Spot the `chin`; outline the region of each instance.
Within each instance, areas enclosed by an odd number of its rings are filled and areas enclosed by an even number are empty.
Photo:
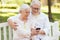
[[[39,12],[34,12],[37,13]]]
[[[28,15],[25,16],[28,17]]]
[[[29,17],[27,16],[23,17],[25,18]]]

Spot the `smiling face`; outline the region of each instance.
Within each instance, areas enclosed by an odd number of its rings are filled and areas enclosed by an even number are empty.
[[[25,15],[26,17],[29,16],[30,12],[30,8],[25,10]]]
[[[20,11],[22,16],[25,18],[27,18],[29,16],[30,12],[30,8],[28,8]]]
[[[40,5],[35,4],[31,6],[32,12],[34,13],[38,13],[40,10]]]

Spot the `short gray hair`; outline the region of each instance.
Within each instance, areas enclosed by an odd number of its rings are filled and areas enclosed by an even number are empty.
[[[30,8],[30,6],[26,4],[24,4],[20,6],[19,11],[20,13],[20,11],[25,9]]]
[[[29,5],[31,6],[35,4],[39,5],[40,6],[41,6],[41,2],[38,0],[32,0],[31,4]]]

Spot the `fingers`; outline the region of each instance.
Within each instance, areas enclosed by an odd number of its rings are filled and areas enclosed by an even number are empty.
[[[31,34],[32,36],[37,35],[37,33],[35,29],[32,29]]]
[[[45,35],[45,33],[42,29],[41,31],[40,29],[39,34]]]
[[[15,32],[17,29],[18,28],[14,28]]]
[[[15,21],[13,24],[13,28],[16,32],[18,25]]]
[[[19,25],[15,22],[14,21],[14,26],[18,27],[17,26]]]

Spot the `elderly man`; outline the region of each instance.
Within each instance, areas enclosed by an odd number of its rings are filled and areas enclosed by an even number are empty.
[[[30,12],[30,8],[27,4],[23,4],[20,8],[19,13],[17,16],[15,16],[8,18],[8,24],[13,28],[14,32],[13,36],[13,40],[30,40],[31,32],[31,23],[28,16],[29,16]]]
[[[48,16],[40,11],[41,4],[39,0],[34,0],[36,1],[33,0],[31,4],[31,11],[30,20],[31,18],[33,25],[34,23],[34,27],[32,31],[32,40],[48,40],[48,37],[47,39],[49,32],[50,28]]]

